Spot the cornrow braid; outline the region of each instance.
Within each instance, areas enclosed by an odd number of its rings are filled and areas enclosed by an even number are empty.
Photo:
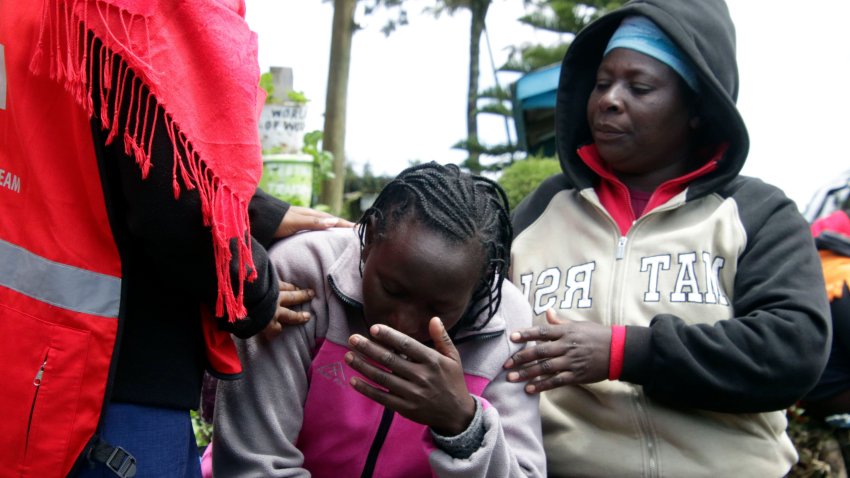
[[[365,247],[366,227],[374,227],[374,237],[379,237],[404,218],[414,218],[452,242],[462,244],[475,239],[481,244],[486,258],[482,267],[479,283],[474,292],[469,306],[453,331],[465,328],[477,330],[486,326],[495,314],[501,302],[501,288],[509,267],[512,233],[507,196],[500,186],[492,180],[463,172],[454,164],[440,165],[434,161],[405,169],[394,179],[384,187],[371,207],[365,211],[358,223],[361,247]],[[486,311],[486,319],[476,326],[472,326],[478,316]]]

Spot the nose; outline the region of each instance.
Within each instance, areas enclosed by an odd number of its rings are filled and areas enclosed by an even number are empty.
[[[600,111],[618,112],[623,110],[622,88],[619,84],[615,83],[607,88],[600,94],[597,103],[597,105]]]
[[[427,339],[427,324],[429,318],[424,316],[423,311],[411,305],[399,307],[390,315],[389,325],[399,331],[420,341]]]

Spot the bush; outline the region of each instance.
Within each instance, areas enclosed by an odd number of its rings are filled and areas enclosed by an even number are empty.
[[[515,162],[504,170],[498,181],[507,194],[511,210],[515,207],[545,179],[561,171],[560,162],[554,158],[529,157],[529,158]]]

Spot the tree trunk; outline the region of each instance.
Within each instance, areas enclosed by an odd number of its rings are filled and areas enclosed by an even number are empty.
[[[472,0],[469,5],[471,13],[471,20],[469,54],[469,72],[467,102],[467,145],[469,156],[465,163],[466,167],[473,173],[477,174],[481,172],[482,168],[480,161],[480,156],[477,123],[477,108],[480,68],[480,45],[482,33],[484,29],[487,13],[491,0]]]
[[[320,202],[329,206],[334,214],[341,214],[345,171],[345,140],[347,91],[349,76],[352,40],[354,31],[354,14],[357,0],[334,0],[334,9],[329,67],[326,97],[326,105],[323,138],[323,149],[333,154],[333,170],[335,177],[324,182],[321,193]]]

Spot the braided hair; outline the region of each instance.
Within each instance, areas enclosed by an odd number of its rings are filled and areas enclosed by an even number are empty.
[[[372,237],[379,237],[402,219],[415,219],[452,243],[463,244],[474,239],[481,244],[485,255],[485,260],[469,306],[454,329],[469,328],[480,314],[486,310],[486,320],[472,330],[478,330],[487,325],[497,311],[501,301],[501,287],[508,270],[510,259],[510,246],[513,234],[509,214],[508,200],[502,188],[492,180],[463,172],[454,164],[440,165],[434,161],[405,169],[393,180],[384,187],[371,207],[366,211],[358,222],[361,247],[365,247],[367,227],[373,227]]]

